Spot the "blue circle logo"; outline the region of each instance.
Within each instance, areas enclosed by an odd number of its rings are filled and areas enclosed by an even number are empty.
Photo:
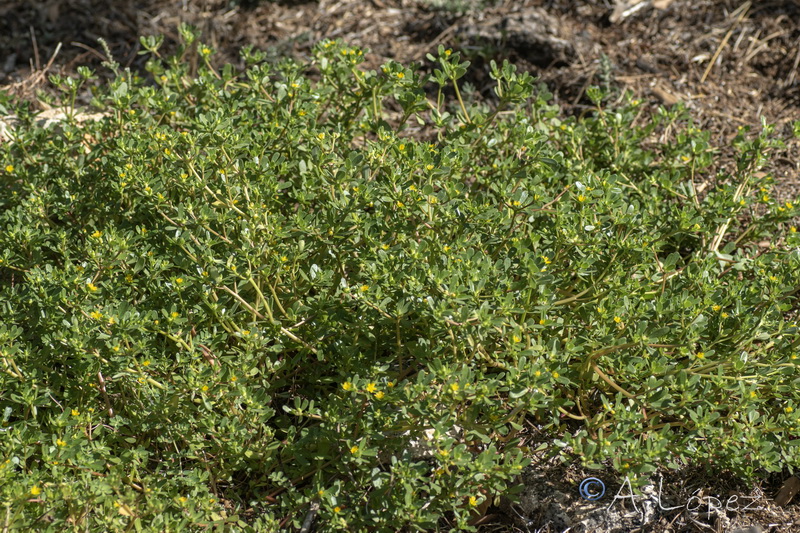
[[[579,492],[582,498],[589,501],[596,501],[603,497],[605,493],[605,486],[603,482],[597,478],[591,477],[583,480],[579,486]]]

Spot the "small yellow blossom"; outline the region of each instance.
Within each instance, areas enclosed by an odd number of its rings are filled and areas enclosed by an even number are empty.
[[[324,140],[325,136],[325,134],[326,133],[322,132],[317,135],[318,139],[323,140]]]
[[[459,384],[457,383],[452,383],[450,386],[451,391],[454,392],[458,392],[460,388]]]
[[[179,315],[180,314],[176,311],[173,311],[171,314],[171,318],[177,318]]]
[[[724,318],[728,318],[729,314],[726,312],[724,312],[720,314],[721,318],[726,319]]]
[[[369,286],[367,285],[363,285],[360,287],[360,291],[363,292],[367,292],[369,290]]]
[[[696,354],[696,357],[699,359],[704,359],[705,355],[704,352],[701,351]]]
[[[581,194],[582,195],[578,195],[577,200],[582,203],[583,202],[587,199],[586,198],[585,196]]]
[[[541,375],[541,371],[538,370],[534,372],[534,376],[536,377],[540,377]]]
[[[30,492],[31,495],[36,496],[40,495],[42,491],[40,487],[36,486],[32,486],[34,487],[31,487]]]
[[[235,376],[231,376],[230,380],[231,382],[235,382],[239,379]]]
[[[396,76],[397,76],[398,79],[403,79],[405,75],[404,74],[403,72],[398,72]]]
[[[558,372],[552,372],[552,376],[554,379],[558,379],[560,375]]]
[[[720,305],[713,305],[712,308],[712,310],[716,312],[720,311],[721,307]]]
[[[62,446],[66,446],[67,443],[63,440],[61,439],[57,439],[56,442],[57,446],[64,447]]]
[[[91,235],[91,237],[96,239],[101,237],[102,236],[102,232],[98,230]]]
[[[545,325],[546,323],[546,319],[543,318],[539,320],[539,325]]]
[[[389,249],[389,245],[387,244],[382,244],[381,247],[382,251],[383,249],[384,251]]]
[[[469,505],[473,507],[477,506],[478,504],[478,499],[474,496],[470,496],[469,501]]]
[[[175,283],[180,285],[181,284],[184,282],[184,279],[180,277],[175,279]]]
[[[391,381],[387,383],[387,387],[389,388],[393,388],[395,386],[394,382],[391,382]]]
[[[142,365],[146,367],[150,365],[151,364],[149,360],[146,360],[142,362]]]
[[[87,283],[87,288],[92,292],[94,292],[98,290],[98,289],[94,284],[90,282],[91,283]]]
[[[350,448],[350,453],[354,455],[358,453],[359,449],[360,448],[356,445],[355,445]]]
[[[794,410],[793,407],[789,406],[788,406],[784,408],[784,410],[787,414],[791,414]]]
[[[444,51],[445,56],[448,57],[451,55],[452,51],[451,49],[448,49]]]
[[[206,385],[204,385],[201,387],[201,391],[203,392],[207,392],[209,389],[210,388]]]
[[[374,395],[376,399],[380,400],[384,398],[385,394],[383,391],[377,391]]]
[[[366,389],[369,393],[374,393],[377,388],[376,384],[373,382],[367,384]]]
[[[5,167],[5,171],[8,173],[12,173],[13,172],[15,168],[13,165],[10,164]]]
[[[541,256],[543,262],[547,265],[551,264],[551,262],[552,262],[550,258],[546,256]]]
[[[336,506],[335,508],[334,506],[333,512],[337,514],[341,512],[341,508],[340,506]]]
[[[617,316],[616,316],[613,318],[614,322],[618,324],[622,322],[622,321],[621,317]]]
[[[797,232],[797,228],[796,226],[792,226],[789,228],[791,233],[795,233]]]
[[[72,409],[71,411],[71,415],[74,416],[78,416],[80,414],[78,410],[76,409]]]
[[[522,339],[521,338],[519,335],[513,335],[512,339],[514,343],[518,343],[521,342]]]
[[[426,165],[426,169],[429,171],[434,169],[434,165],[430,164],[427,164],[429,165]]]
[[[182,496],[178,498],[181,503],[185,503],[188,499],[187,497]]]
[[[97,311],[92,311],[90,314],[91,318],[98,320],[103,317],[102,313],[101,313]]]

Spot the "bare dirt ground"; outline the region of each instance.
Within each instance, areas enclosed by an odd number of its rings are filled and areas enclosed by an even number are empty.
[[[459,50],[474,63],[469,80],[479,92],[489,91],[488,60],[506,58],[545,81],[565,113],[578,114],[588,111],[587,86],[605,84],[629,89],[652,108],[684,101],[698,126],[709,131],[720,149],[720,170],[730,163],[730,154],[724,147],[742,125],[759,130],[762,117],[776,126],[776,134],[790,138],[793,121],[800,119],[800,5],[796,0],[755,1],[733,0],[483,0],[482,9],[455,11],[442,5],[477,5],[480,0],[337,0],[261,2],[254,0],[3,0],[0,4],[0,86],[37,103],[37,91],[47,90],[46,73],[72,74],[79,65],[87,65],[102,73],[105,55],[97,39],[104,38],[117,62],[141,70],[144,64],[137,36],[164,34],[166,48],[175,47],[178,23],[187,22],[203,30],[203,41],[217,49],[215,62],[241,64],[237,50],[249,43],[273,56],[307,57],[311,46],[321,38],[338,38],[367,49],[370,68],[389,60],[426,65],[425,56],[440,44]],[[674,507],[702,494],[725,500],[736,494],[755,498],[734,509],[710,514],[708,506],[660,513],[647,525],[585,521],[586,503],[577,496],[577,484],[590,474],[569,468],[551,466],[529,476],[526,509],[504,505],[488,509],[482,527],[487,531],[607,531],[736,531],[740,533],[800,531],[798,501],[779,507],[772,500],[789,472],[766,475],[759,486],[749,487],[698,472],[665,475],[665,491]],[[800,142],[791,139],[771,164],[778,200],[793,200],[800,196]],[[555,506],[568,515],[565,522],[546,513]],[[608,505],[613,495],[593,505],[595,511]],[[612,495],[620,488],[618,482],[608,488]]]

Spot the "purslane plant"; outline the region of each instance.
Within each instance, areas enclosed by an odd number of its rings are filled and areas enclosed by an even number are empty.
[[[264,63],[258,53],[245,49],[246,71],[211,68],[211,49],[184,27],[185,48],[172,59],[158,56],[158,39],[144,39],[152,82],[125,71],[93,96],[105,120],[79,123],[73,112],[57,130],[37,126],[23,104],[2,100],[21,120],[12,140],[0,146],[0,364],[1,494],[8,527],[58,531],[68,528],[191,530],[211,527],[249,531],[298,528],[312,515],[321,531],[387,531],[451,526],[465,529],[496,496],[509,493],[532,448],[637,477],[663,466],[708,465],[742,476],[798,467],[798,301],[800,261],[796,204],[775,202],[764,166],[777,142],[769,125],[756,135],[743,128],[735,141],[737,166],[712,175],[716,150],[679,107],[648,117],[628,94],[611,106],[602,90],[589,91],[597,109],[581,119],[562,117],[545,89],[507,63],[490,67],[497,84],[493,102],[470,103],[457,85],[469,68],[456,53],[440,47],[432,74],[391,62],[374,72],[363,68],[364,51],[333,40],[321,42],[309,63]],[[62,86],[70,110],[88,70]],[[661,144],[657,137],[667,129],[680,131]]]

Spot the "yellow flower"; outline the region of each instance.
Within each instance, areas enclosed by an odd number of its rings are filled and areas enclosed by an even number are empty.
[[[377,391],[374,395],[376,399],[380,400],[384,398],[385,395],[383,391]]]
[[[230,379],[231,382],[236,382],[238,378],[236,376],[232,376]]]
[[[360,287],[360,291],[363,292],[367,292],[369,290],[369,286],[367,285],[363,285]]]
[[[78,416],[80,414],[78,410],[76,409],[72,409],[71,411],[71,415],[74,416]]]
[[[448,57],[451,55],[452,51],[451,49],[448,49],[444,51],[445,56]]]
[[[704,359],[705,355],[704,352],[701,351],[696,354],[696,357],[699,359]]]
[[[87,288],[92,292],[94,292],[98,290],[98,289],[94,284],[90,282],[91,283],[87,283]]]
[[[543,318],[539,320],[539,324],[541,325],[545,325],[546,323],[546,319]]]
[[[387,387],[389,388],[393,388],[395,386],[394,382],[391,382],[391,381],[387,383]]]
[[[359,449],[360,448],[356,445],[355,445],[350,448],[350,453],[354,455],[358,453]]]
[[[178,498],[181,503],[185,503],[188,500],[187,497],[182,496]]]
[[[577,200],[582,203],[583,202],[587,199],[586,198],[584,195],[578,195]]]
[[[8,173],[12,173],[13,172],[15,168],[13,165],[10,164],[5,167],[5,171]]]
[[[558,372],[552,372],[552,376],[554,379],[558,379],[560,375]]]
[[[797,228],[796,226],[792,226],[789,228],[791,233],[795,233],[797,232]]]
[[[397,201],[397,206],[401,208],[405,207],[405,204],[401,201]]]
[[[367,384],[366,389],[369,393],[374,393],[377,388],[376,384],[373,382]]]
[[[721,313],[721,318],[726,319],[724,318],[728,318],[729,314],[725,312]]]
[[[171,318],[177,318],[179,315],[179,313],[175,311],[174,310],[171,314]]]
[[[334,507],[333,511],[338,514],[339,513],[341,512],[341,507],[339,506],[335,506],[337,507]]]
[[[713,307],[712,305],[712,310],[716,312],[718,312],[721,308],[722,307],[718,305],[714,305]]]
[[[66,446],[67,443],[63,440],[61,439],[57,439],[56,442],[57,446],[64,447],[62,446]]]
[[[163,152],[164,152],[165,155],[169,155],[171,154],[171,150],[168,148],[164,148]]]
[[[389,245],[387,244],[382,244],[381,247],[382,251],[383,249],[384,251],[389,249]]]
[[[148,360],[146,360],[142,362],[142,365],[145,366],[145,367],[150,365],[150,361]]]
[[[404,151],[406,147],[405,148],[405,144],[400,144],[398,147],[398,148],[400,151]]]
[[[622,320],[619,316],[615,316],[613,320],[614,320],[614,322],[618,324],[622,322]]]
[[[351,382],[347,381],[348,382],[344,382],[342,385],[343,390],[348,391],[352,390],[353,386]]]
[[[547,265],[551,264],[551,262],[552,262],[550,258],[546,256],[541,256],[543,262]]]
[[[175,282],[177,283],[175,284],[182,284],[184,281],[184,279],[179,277],[180,278],[176,278]]]
[[[323,132],[321,133],[319,133],[317,137],[321,140],[324,140],[325,136],[325,133]]]
[[[102,236],[102,232],[98,230],[91,235],[92,238],[99,238]]]
[[[429,171],[434,169],[434,165],[430,164],[427,164],[429,165],[426,165],[426,169]]]
[[[534,372],[534,376],[536,377],[540,377],[541,375],[541,371],[538,371],[538,370]]]
[[[36,486],[32,486],[34,487],[31,487],[30,492],[31,495],[36,496],[40,495],[42,491],[40,487]]]
[[[458,392],[460,388],[459,384],[457,383],[452,383],[450,386],[451,391],[454,392]]]
[[[90,313],[91,318],[98,320],[103,317],[102,313],[101,313],[97,311],[94,311]]]
[[[791,414],[794,410],[791,406],[788,406],[784,408],[784,410],[787,414]]]
[[[478,501],[476,497],[474,496],[470,496],[469,501],[469,505],[473,507],[474,507],[478,505]]]
[[[209,387],[206,385],[205,385],[201,387],[201,391],[205,392],[209,390]]]
[[[402,72],[398,72],[397,74],[397,78],[399,79],[403,79],[404,77],[404,73]]]

